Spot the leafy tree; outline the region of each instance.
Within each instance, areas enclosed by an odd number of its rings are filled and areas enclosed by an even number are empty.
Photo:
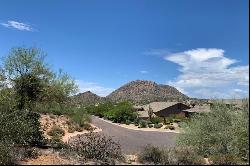
[[[15,102],[16,104],[14,97],[13,99],[14,93],[13,89],[9,88],[2,88],[4,89],[0,89],[0,110],[2,111],[13,110],[15,106]]]
[[[2,87],[12,87],[14,92],[14,96],[16,103],[16,108],[20,110],[26,109],[30,110],[34,109],[35,103],[40,102],[47,104],[53,102],[62,103],[68,101],[69,96],[77,91],[77,87],[71,77],[65,73],[60,70],[58,74],[53,72],[45,62],[45,55],[40,49],[36,48],[29,48],[17,47],[12,49],[7,57],[5,57],[1,71],[0,82]]]
[[[78,88],[75,83],[73,79],[66,73],[62,72],[60,69],[58,74],[53,73],[53,76],[51,80],[45,85],[44,86],[41,97],[41,102],[54,102],[62,104],[70,101],[68,97],[73,94],[77,92]]]
[[[112,109],[107,112],[104,113],[104,117],[105,116],[109,119],[115,122],[122,123],[120,122],[124,122],[124,124],[127,120],[132,121],[134,121],[137,117],[138,116],[136,112],[133,111],[133,108],[131,103],[129,102],[119,102],[121,103],[117,103],[117,105],[115,105]]]

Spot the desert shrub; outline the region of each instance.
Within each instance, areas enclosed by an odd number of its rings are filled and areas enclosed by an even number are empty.
[[[98,133],[94,133],[92,132],[90,133],[74,137],[69,141],[69,146],[75,151],[76,151],[79,156],[86,158],[100,161],[104,163],[105,164],[114,164],[116,160],[120,160],[124,158],[123,157],[119,143],[113,141],[111,137],[107,137],[104,135]]]
[[[151,122],[154,124],[158,124],[162,122],[162,121],[160,117],[153,117],[152,119],[151,117]]]
[[[90,123],[91,122],[91,118],[90,118],[89,114],[85,113],[87,112],[82,111],[78,111],[71,116],[70,117],[73,122],[77,124],[81,127],[83,127],[86,123]]]
[[[147,122],[144,120],[140,120],[139,124],[139,128],[146,128],[147,126]]]
[[[83,131],[83,127],[81,127],[77,125],[76,128],[77,133],[78,132],[82,132]]]
[[[234,110],[232,107],[228,107],[222,104],[214,104],[211,112],[204,114],[199,114],[192,117],[190,122],[186,123],[183,127],[185,132],[180,135],[178,141],[178,145],[184,147],[188,146],[194,148],[195,152],[209,158],[209,157],[214,155],[229,156],[234,156],[231,158],[240,158],[244,162],[249,163],[249,108],[238,111]],[[238,162],[238,160],[234,162]]]
[[[150,128],[154,127],[154,125],[152,124],[148,124],[149,129]]]
[[[0,141],[3,141],[17,144],[22,145],[40,145],[45,143],[45,140],[42,134],[42,132],[40,128],[40,124],[39,119],[40,115],[36,113],[25,111],[0,111]]]
[[[140,121],[141,120],[137,117],[133,122],[134,122],[135,126],[138,126]]]
[[[60,149],[67,148],[67,144],[66,144],[60,139],[62,138],[58,136],[54,136],[50,138],[52,139],[49,140],[49,146],[50,144],[52,148],[56,149]]]
[[[171,130],[175,130],[175,127],[173,126],[169,126],[170,131]]]
[[[90,131],[93,131],[94,129],[89,123],[85,123],[87,124],[84,124],[83,129]]]
[[[159,148],[151,145],[147,145],[147,147],[146,145],[138,156],[138,160],[142,163],[149,163],[160,164],[162,160],[163,156],[163,151]]]
[[[172,149],[174,154],[176,158],[177,163],[183,165],[201,165],[205,164],[205,161],[203,156],[201,156],[197,153],[191,148],[185,147],[186,148],[177,147],[173,149]]]
[[[0,142],[0,165],[13,165],[17,164],[17,162],[14,154],[14,150],[13,146],[8,143],[4,142]]]
[[[173,119],[173,121],[174,123],[178,123],[182,121],[179,119]]]
[[[164,125],[161,124],[154,124],[154,128],[160,128]]]
[[[164,124],[168,125],[172,124],[168,121]]]
[[[58,126],[54,126],[46,133],[50,136],[55,137],[61,137],[65,135],[65,131],[60,127]]]
[[[203,158],[189,149],[171,148],[160,148],[152,145],[148,145],[144,147],[139,154],[138,157],[139,162],[143,163],[144,164],[148,163],[146,164],[174,165],[198,165],[205,164],[204,162],[204,158]]]
[[[166,129],[175,130],[175,127],[170,125],[168,125],[164,128]]]
[[[125,123],[126,125],[130,125],[132,122],[130,120],[126,120]]]
[[[219,154],[215,155],[212,155],[209,160],[211,160],[209,161],[213,164],[211,165],[239,165],[244,164],[241,159],[232,155],[228,154],[222,155],[218,155]]]
[[[170,116],[166,118],[167,122],[171,123],[175,123],[174,122],[176,123],[183,122],[189,122],[187,121],[191,120],[183,115],[175,114],[171,114]]]
[[[69,125],[68,126],[68,132],[71,133],[75,132],[76,130],[76,129],[75,125],[71,124]]]

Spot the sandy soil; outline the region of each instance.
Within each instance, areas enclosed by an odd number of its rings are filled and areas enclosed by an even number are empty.
[[[73,163],[75,162],[65,159],[61,158],[58,154],[54,153],[51,154],[38,156],[38,158],[34,159],[29,159],[31,160],[21,162],[20,164],[23,165],[71,165],[76,164],[76,165],[79,163]]]
[[[65,134],[62,138],[63,143],[64,142],[67,142],[71,137],[82,134],[88,133],[90,131],[84,130],[82,132],[78,132],[76,131],[72,133],[69,133],[68,130],[68,124],[70,120],[70,119],[63,115],[59,116],[51,114],[45,114],[47,115],[42,114],[40,118],[41,127],[43,130],[45,138],[51,139],[50,138],[50,137],[47,133],[52,127],[56,125],[57,126],[61,127],[65,132]],[[96,129],[92,132],[98,132],[103,131],[99,128],[98,128],[92,124],[89,125]]]
[[[181,131],[181,130],[178,126],[178,124],[174,123],[173,124],[174,128],[175,126],[175,130],[165,129],[164,128],[168,125],[163,125],[163,127],[158,129],[151,127],[153,128],[138,128],[138,126],[136,126],[133,124],[125,125],[127,124],[122,124],[114,123],[108,120],[102,118],[98,118],[104,121],[118,126],[129,129],[133,130],[146,131],[152,131],[163,132],[167,132],[180,133]]]
[[[57,153],[52,153],[48,154],[44,154],[36,158],[21,162],[20,165],[83,165],[81,164],[88,165],[96,165],[96,163],[92,161],[86,161],[86,163],[78,163],[78,162],[74,160],[70,160],[60,157],[61,156]],[[124,163],[119,163],[119,165],[141,165],[138,161],[138,157],[134,155],[127,155],[125,156],[126,162]]]

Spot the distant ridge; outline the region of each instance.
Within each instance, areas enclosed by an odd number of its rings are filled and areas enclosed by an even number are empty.
[[[142,80],[136,80],[130,82],[126,84],[114,91],[106,97],[106,99],[114,102],[119,101],[130,101],[134,103],[147,103],[155,101],[167,101],[171,100],[188,99],[189,97],[183,94],[173,87],[168,85],[164,85],[158,84],[152,81]]]
[[[99,103],[105,100],[104,98],[99,96],[95,94],[90,91],[85,91],[87,92],[76,94],[78,95],[73,96],[73,98],[72,98],[74,103],[80,104],[83,105],[90,105]]]

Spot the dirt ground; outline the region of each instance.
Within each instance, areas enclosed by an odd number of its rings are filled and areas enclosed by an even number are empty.
[[[62,128],[64,130],[65,134],[62,138],[63,143],[64,142],[67,142],[70,138],[77,135],[82,134],[88,133],[90,131],[84,130],[82,132],[78,132],[76,131],[72,133],[69,133],[68,131],[69,123],[70,119],[63,115],[59,116],[51,114],[42,114],[40,119],[41,127],[44,133],[45,138],[46,138],[50,139],[51,137],[46,133],[54,126],[58,126]],[[99,128],[98,128],[92,124],[89,125],[96,129],[92,132],[98,132],[103,131]]]
[[[90,132],[86,130],[84,130],[81,132],[74,131],[76,132],[70,133],[68,131],[68,126],[70,119],[63,115],[59,116],[51,114],[42,114],[40,118],[41,127],[44,133],[45,138],[50,139],[51,137],[46,133],[54,126],[58,126],[64,130],[65,134],[62,138],[63,143],[64,142],[68,142],[69,139],[74,136],[84,134]],[[51,149],[39,149],[40,154],[37,158],[27,159],[25,161],[21,161],[20,165],[77,165],[81,164],[76,161],[63,158],[55,151]],[[89,124],[94,128],[95,128],[93,132],[100,132],[101,130],[102,129],[98,128],[92,124]],[[92,165],[95,163],[89,162],[85,163],[83,164],[85,165]]]

